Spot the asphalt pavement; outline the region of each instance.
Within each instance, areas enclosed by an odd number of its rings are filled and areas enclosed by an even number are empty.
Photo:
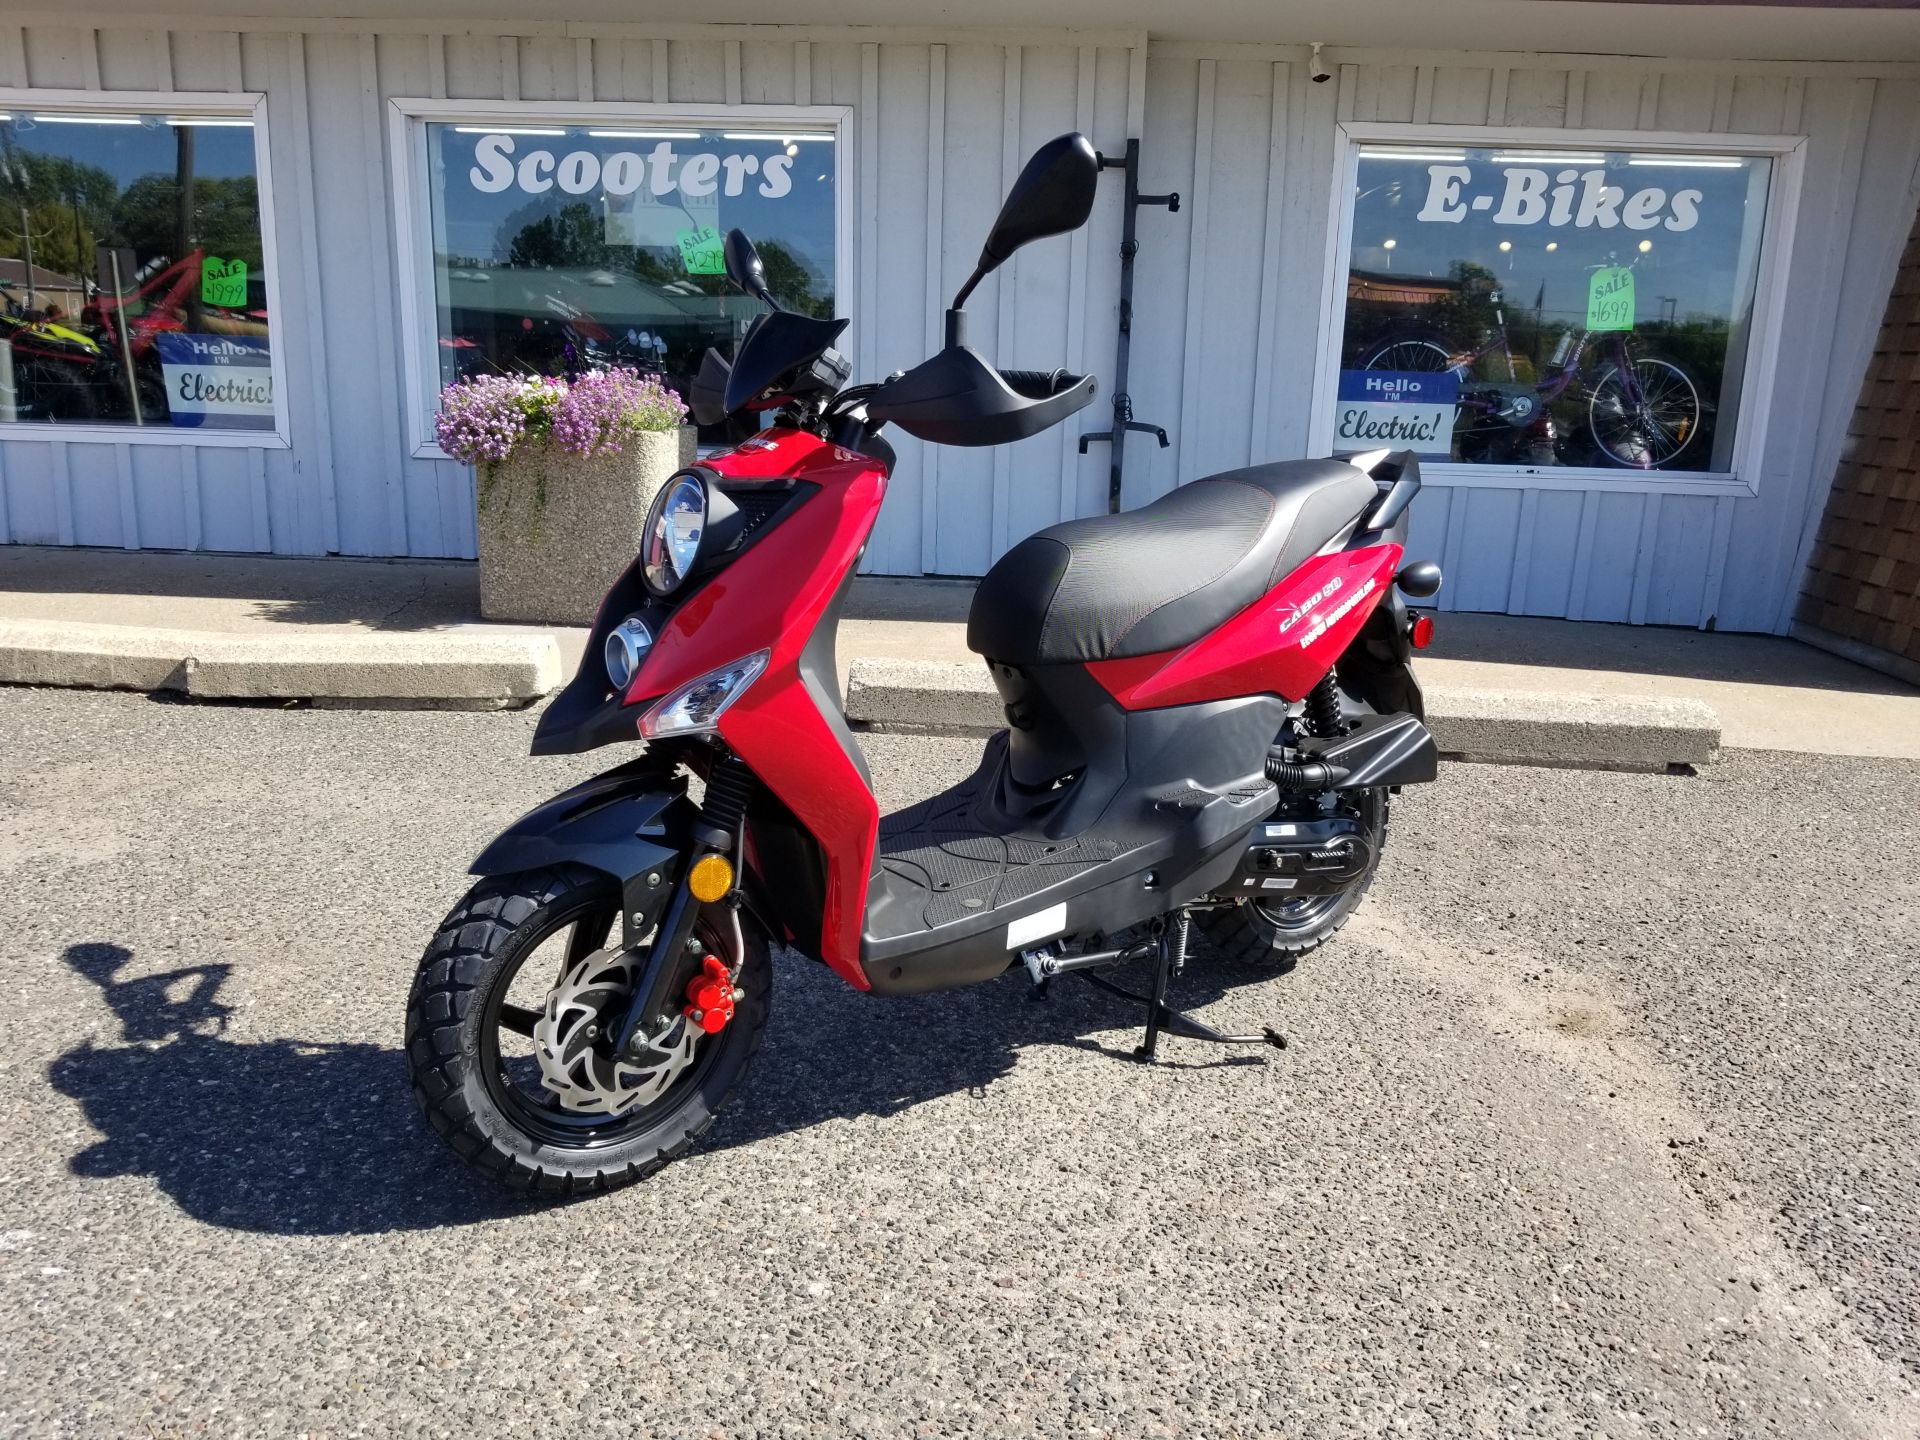
[[[1283,1028],[1292,1048],[1245,1057],[1172,1040],[1154,1070],[1121,1059],[1137,1033],[1116,1000],[1063,982],[1039,1005],[1014,981],[916,1000],[872,1001],[789,956],[754,1079],[700,1152],[637,1189],[570,1205],[531,1205],[472,1179],[415,1114],[398,1045],[411,969],[480,844],[524,807],[610,759],[526,760],[530,715],[350,712],[198,705],[128,694],[0,689],[0,959],[12,984],[0,1031],[0,1428],[23,1435],[1224,1436],[1913,1436],[1920,1433],[1920,996],[1911,949],[1920,928],[1920,764],[1737,752],[1695,778],[1463,766],[1398,801],[1382,879],[1349,931],[1284,979],[1197,958],[1177,997],[1222,1026]],[[887,804],[940,788],[972,762],[974,742],[870,737]]]

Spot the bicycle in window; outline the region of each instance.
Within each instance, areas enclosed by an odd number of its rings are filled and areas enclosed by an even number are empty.
[[[1654,352],[1632,329],[1595,331],[1581,325],[1563,330],[1541,376],[1536,377],[1531,362],[1516,356],[1510,337],[1503,294],[1497,286],[1487,294],[1492,319],[1479,344],[1463,349],[1452,335],[1431,324],[1399,325],[1363,348],[1359,369],[1454,374],[1461,383],[1454,443],[1460,459],[1473,463],[1584,465],[1594,463],[1646,470],[1666,468],[1697,458],[1708,413],[1701,386],[1681,363]],[[1611,261],[1588,270],[1612,268]]]

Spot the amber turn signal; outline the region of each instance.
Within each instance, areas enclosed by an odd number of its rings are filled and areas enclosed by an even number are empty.
[[[709,854],[694,863],[689,876],[689,887],[695,898],[704,903],[719,901],[726,896],[733,886],[734,872],[730,861],[721,854]]]

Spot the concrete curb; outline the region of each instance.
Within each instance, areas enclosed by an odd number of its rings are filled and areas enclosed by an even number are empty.
[[[0,621],[0,683],[71,687],[177,691],[203,699],[310,699],[320,703],[430,708],[488,708],[526,705],[555,689],[562,681],[561,657],[554,636],[535,631],[503,632],[491,627],[465,626],[401,634],[234,634],[72,622]]]
[[[1720,722],[1712,707],[1694,699],[1434,688],[1426,691],[1427,719],[1442,752],[1456,758],[1497,763],[1662,772],[1673,766],[1712,763],[1720,746]],[[986,675],[975,665],[857,658],[851,666],[846,707],[850,720],[871,730],[946,735],[985,735],[1004,726],[999,701]]]

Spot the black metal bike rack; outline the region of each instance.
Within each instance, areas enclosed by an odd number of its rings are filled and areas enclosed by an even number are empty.
[[[1085,455],[1091,443],[1102,441],[1110,444],[1109,512],[1118,513],[1121,507],[1126,432],[1135,431],[1153,434],[1163,449],[1170,443],[1165,429],[1134,420],[1128,385],[1134,263],[1138,248],[1136,219],[1138,209],[1143,205],[1165,206],[1171,214],[1179,210],[1180,197],[1177,192],[1160,195],[1142,195],[1139,189],[1139,139],[1128,139],[1124,159],[1100,154],[1101,169],[1123,169],[1126,179],[1123,237],[1119,253],[1121,262],[1121,282],[1113,399],[1113,425],[1109,431],[1084,433],[1079,439],[1079,453]]]

